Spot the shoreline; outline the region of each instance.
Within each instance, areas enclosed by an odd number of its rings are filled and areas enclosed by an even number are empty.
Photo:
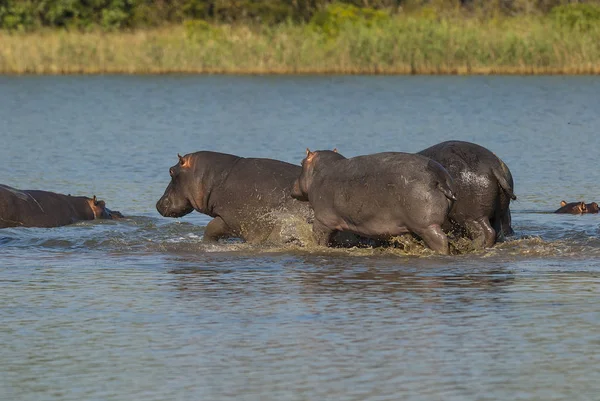
[[[595,67],[575,69],[553,68],[504,67],[490,68],[480,68],[436,69],[412,71],[408,68],[403,69],[383,70],[321,69],[300,69],[292,71],[282,70],[238,69],[225,70],[217,69],[179,70],[175,69],[171,70],[150,69],[142,70],[106,69],[87,68],[41,69],[33,71],[4,71],[0,69],[0,76],[7,77],[42,76],[100,76],[104,75],[127,76],[179,75],[194,76],[209,76],[213,75],[232,76],[596,76],[600,75],[600,65]]]

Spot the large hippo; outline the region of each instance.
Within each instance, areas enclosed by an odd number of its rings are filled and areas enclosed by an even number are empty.
[[[318,244],[329,245],[332,234],[337,231],[348,231],[364,237],[383,239],[410,232],[419,235],[432,250],[445,254],[449,253],[447,238],[441,227],[455,199],[454,185],[448,172],[438,163],[424,156],[397,152],[389,152],[356,157],[348,159],[335,151],[312,151],[308,150],[302,164],[302,173],[295,182],[292,196],[298,199],[308,200],[314,211],[313,233]]]
[[[506,164],[492,152],[482,146],[472,143],[460,141],[446,141],[423,150],[417,153],[441,163],[454,179],[457,200],[448,215],[449,219],[445,225],[444,229],[455,229],[468,235],[477,247],[490,247],[495,243],[498,237],[512,235],[511,218],[509,206],[511,200],[515,199],[513,178]]]
[[[300,166],[276,160],[263,158],[245,158],[229,154],[205,151],[179,156],[179,162],[169,169],[171,181],[156,205],[158,212],[164,217],[181,217],[195,210],[199,212],[213,217],[205,229],[203,241],[213,242],[223,238],[236,237],[250,243],[298,241],[293,231],[289,235],[279,235],[285,225],[305,224],[312,219],[312,211],[307,203],[295,200],[290,196],[292,185],[301,172]]]
[[[58,227],[84,220],[105,219],[122,218],[121,213],[107,209],[104,201],[97,200],[95,196],[91,198],[80,196],[74,196],[39,190],[20,190],[0,184],[0,228],[15,227]]]

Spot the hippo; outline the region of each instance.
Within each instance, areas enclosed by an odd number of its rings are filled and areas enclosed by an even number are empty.
[[[264,158],[246,158],[234,155],[209,151],[200,151],[182,156],[178,155],[179,162],[169,169],[171,180],[155,207],[162,216],[177,218],[188,214],[195,210],[214,218],[206,226],[203,238],[204,242],[215,242],[220,239],[237,238],[249,243],[284,243],[298,241],[293,232],[289,235],[278,235],[286,225],[301,223],[308,224],[312,219],[312,211],[307,203],[293,199],[290,195],[294,181],[301,173],[300,166],[277,160]],[[351,246],[352,237],[339,238],[338,246]]]
[[[39,190],[20,190],[4,185],[0,185],[0,228],[17,227],[55,227],[67,225],[86,220],[123,218],[122,213],[106,208],[105,201],[97,200],[95,195],[91,198],[83,196],[74,196]]]
[[[336,151],[323,150],[312,152],[307,149],[305,158],[302,162],[302,172],[294,184],[292,196],[300,200],[308,200],[314,211],[313,233],[318,244],[326,246],[330,244],[331,235],[337,231],[348,231],[361,236],[378,239],[384,239],[409,232],[418,235],[429,248],[444,255],[449,253],[448,240],[441,228],[456,197],[452,178],[440,164],[424,156],[397,152],[389,152],[346,158]]]
[[[578,202],[574,202],[568,203],[563,200],[560,204],[561,207],[553,213],[570,214],[577,214],[594,213],[598,213],[599,209],[598,204],[594,202],[586,204],[586,203],[582,201]]]
[[[418,152],[418,154],[428,157],[438,162],[445,167],[454,180],[457,200],[449,214],[443,229],[465,234],[472,239],[475,248],[485,248],[493,246],[498,239],[515,234],[511,227],[510,200],[516,200],[512,175],[505,163],[493,153],[487,149],[474,143],[459,141],[446,141]]]

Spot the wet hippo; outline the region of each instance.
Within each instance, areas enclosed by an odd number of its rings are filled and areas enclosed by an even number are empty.
[[[105,202],[97,200],[95,196],[91,198],[80,196],[74,196],[39,190],[20,190],[0,184],[0,228],[15,227],[56,227],[71,224],[84,220],[123,218],[120,212],[110,210],[105,206]]]
[[[348,231],[364,237],[383,239],[410,232],[418,235],[433,250],[443,254],[449,254],[447,237],[441,228],[455,199],[453,182],[447,171],[438,163],[424,156],[397,152],[390,152],[356,157],[348,159],[335,151],[312,151],[308,150],[302,164],[302,173],[294,184],[292,194],[295,198],[308,200],[314,210],[313,232],[319,245],[329,245],[331,236],[336,231]]]
[[[272,159],[258,158],[246,158],[233,155],[208,151],[202,151],[179,156],[179,162],[169,169],[171,181],[156,206],[159,213],[166,217],[181,217],[195,210],[199,212],[213,217],[206,227],[203,240],[207,242],[216,241],[221,238],[236,237],[251,243],[272,242],[287,242],[294,238],[277,238],[277,229],[281,228],[284,219],[289,217],[301,219],[306,223],[312,214],[308,205],[291,198],[290,194],[292,185],[301,170],[300,166]]]
[[[511,200],[516,200],[512,175],[505,163],[493,153],[482,146],[472,143],[460,141],[446,141],[423,150],[417,153],[441,163],[454,179],[457,200],[449,214],[449,219],[443,228],[458,231],[469,236],[477,247],[490,247],[500,238],[513,234],[509,205]]]
[[[579,202],[574,202],[568,203],[563,200],[560,204],[561,207],[555,211],[555,213],[568,214],[575,214],[594,213],[598,213],[598,204],[594,202],[587,204],[583,201]]]

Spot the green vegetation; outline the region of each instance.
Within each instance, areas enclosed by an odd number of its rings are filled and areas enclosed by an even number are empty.
[[[544,73],[600,73],[600,5],[595,3],[563,4],[559,1],[498,0],[485,2],[440,0],[427,2],[388,0],[373,1],[363,0],[332,3],[315,0],[229,0],[213,1],[191,0],[159,1],[131,0],[48,0],[32,1],[0,0],[0,72],[7,73],[306,73],[482,74],[503,73],[529,74]],[[372,7],[360,7],[355,4],[366,4]]]

